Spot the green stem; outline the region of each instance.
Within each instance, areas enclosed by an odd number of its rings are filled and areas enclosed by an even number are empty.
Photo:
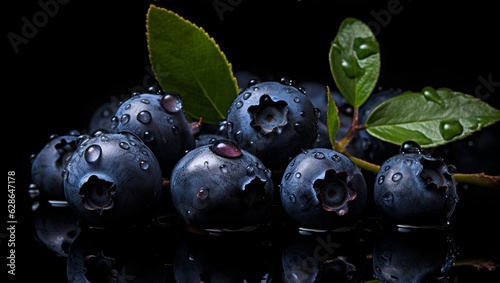
[[[459,182],[471,185],[475,185],[483,187],[496,189],[500,189],[500,175],[495,176],[489,175],[487,175],[483,173],[477,173],[469,174],[461,173],[457,173],[453,175],[455,176],[454,177],[457,182]]]

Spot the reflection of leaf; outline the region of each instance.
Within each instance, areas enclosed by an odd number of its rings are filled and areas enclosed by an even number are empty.
[[[371,94],[378,80],[380,69],[380,54],[378,42],[368,26],[356,19],[352,18],[346,18],[342,23],[336,36],[332,43],[329,56],[330,60],[330,68],[336,84],[341,93],[351,105],[358,107],[362,105]]]
[[[423,147],[432,147],[448,143],[465,137],[500,120],[500,111],[475,97],[443,88],[435,90],[427,86],[422,92],[407,92],[387,100],[376,107],[371,113],[366,122],[367,131],[372,135],[382,140],[400,145],[405,141],[412,140],[418,143]]]
[[[236,80],[232,73],[231,66],[215,41],[202,29],[171,11],[151,5],[147,15],[147,32],[148,46],[151,65],[157,80],[165,92],[177,92],[182,98],[184,110],[188,116],[196,120],[201,116],[206,123],[217,123],[226,118],[227,111],[237,95],[238,91]]]

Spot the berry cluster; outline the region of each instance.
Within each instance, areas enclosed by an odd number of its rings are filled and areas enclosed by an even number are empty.
[[[454,170],[440,159],[423,153],[418,144],[411,142],[404,143],[400,150],[394,145],[375,139],[363,130],[359,130],[343,152],[334,149],[328,135],[326,120],[327,87],[314,81],[295,84],[288,78],[264,81],[245,72],[245,77],[236,77],[240,87],[239,94],[229,108],[227,119],[214,126],[200,121],[190,122],[182,107],[182,94],[162,91],[151,87],[147,93],[135,93],[122,102],[100,106],[90,120],[89,127],[93,132],[86,135],[76,131],[52,139],[32,160],[32,173],[33,185],[45,199],[53,202],[66,202],[81,220],[91,226],[109,228],[148,224],[168,210],[176,211],[180,221],[189,227],[204,229],[208,231],[230,231],[254,228],[265,223],[273,205],[280,206],[289,223],[303,230],[330,230],[355,224],[365,214],[368,204],[373,203],[383,216],[397,224],[415,226],[448,224],[458,200],[453,176]],[[341,138],[350,128],[353,109],[337,91],[330,94],[339,110],[341,122],[336,138]],[[366,119],[370,111],[383,101],[400,93],[391,89],[378,91],[360,110],[359,120]],[[350,159],[348,155],[383,164],[376,177],[363,171]]]

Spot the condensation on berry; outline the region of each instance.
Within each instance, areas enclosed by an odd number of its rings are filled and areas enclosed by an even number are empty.
[[[220,165],[219,168],[222,173],[226,173],[228,172],[228,168],[227,165]]]
[[[153,132],[149,131],[145,131],[143,134],[143,138],[145,142],[150,142],[154,140],[155,138],[155,136]]]
[[[120,122],[123,124],[127,124],[130,120],[130,116],[129,114],[125,114],[120,117]]]
[[[377,182],[379,183],[377,184],[382,184],[384,182],[385,178],[382,174],[381,177],[380,175]]]
[[[120,142],[119,145],[119,147],[126,150],[130,149],[130,144],[129,144],[125,142]]]
[[[212,144],[210,148],[212,152],[219,156],[229,158],[237,158],[243,155],[240,147],[233,141],[224,139],[222,139]]]
[[[243,99],[246,100],[250,98],[252,94],[253,93],[247,92],[243,94]]]
[[[152,118],[152,116],[150,112],[148,111],[141,111],[137,116],[137,120],[143,124],[149,124],[151,122]]]
[[[400,153],[406,154],[415,153],[421,154],[422,153],[422,149],[420,145],[417,142],[413,141],[409,140],[411,141],[407,141],[403,142],[400,148]]]
[[[305,131],[305,127],[303,123],[301,122],[297,122],[295,123],[294,124],[294,129],[299,133],[301,133]]]
[[[243,106],[243,102],[242,101],[237,101],[239,102],[236,102],[235,106],[238,110],[239,109]]]
[[[182,108],[182,103],[181,99],[174,95],[168,94],[167,94],[161,99],[160,104],[164,110],[171,113],[175,113],[181,110]]]
[[[87,162],[91,163],[95,162],[101,157],[102,153],[102,148],[98,145],[91,145],[86,149],[84,154],[84,158]]]
[[[391,177],[392,181],[397,182],[401,180],[403,176],[402,173],[398,172],[396,173]]]
[[[325,155],[321,152],[318,152],[314,154],[314,158],[319,159],[325,159]]]
[[[331,157],[332,160],[336,162],[340,162],[341,161],[341,157],[339,155],[335,154]]]
[[[140,163],[140,168],[143,170],[147,170],[151,167],[150,166],[149,162],[145,161],[146,160],[141,160]]]

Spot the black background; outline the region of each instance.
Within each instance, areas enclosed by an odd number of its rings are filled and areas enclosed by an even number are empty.
[[[328,63],[328,50],[342,20],[346,17],[356,17],[373,27],[380,45],[382,65],[378,86],[418,91],[427,86],[444,87],[474,95],[484,79],[496,82],[489,90],[481,88],[482,99],[499,109],[500,83],[498,37],[498,14],[491,1],[442,1],[438,4],[430,1],[250,1],[68,1],[54,2],[58,4],[58,11],[39,27],[27,43],[20,44],[16,54],[8,35],[13,33],[22,36],[23,17],[33,23],[34,17],[43,10],[38,1],[12,1],[1,11],[5,29],[3,33],[3,81],[4,143],[4,165],[8,171],[16,171],[16,214],[18,222],[16,236],[16,279],[26,276],[30,279],[46,279],[51,282],[64,282],[64,259],[58,258],[33,241],[32,215],[27,191],[30,180],[29,156],[42,148],[51,134],[64,134],[73,129],[85,131],[93,109],[113,96],[129,95],[132,89],[145,88],[152,83],[147,49],[146,28],[146,14],[150,4],[170,9],[203,28],[213,37],[236,70],[246,70],[272,76],[286,75],[297,81],[313,80],[334,86]],[[475,191],[464,191],[461,199],[464,207],[459,212],[473,221],[480,220],[487,224],[498,225],[498,210],[488,208],[500,203],[499,194],[479,188]],[[477,163],[478,170],[489,170],[489,174],[499,174],[498,166],[490,159]],[[218,14],[213,3],[232,3],[232,8]],[[396,5],[398,13],[391,13],[390,5]],[[467,209],[477,204],[485,210]],[[493,133],[497,136],[499,126],[495,125]]]

